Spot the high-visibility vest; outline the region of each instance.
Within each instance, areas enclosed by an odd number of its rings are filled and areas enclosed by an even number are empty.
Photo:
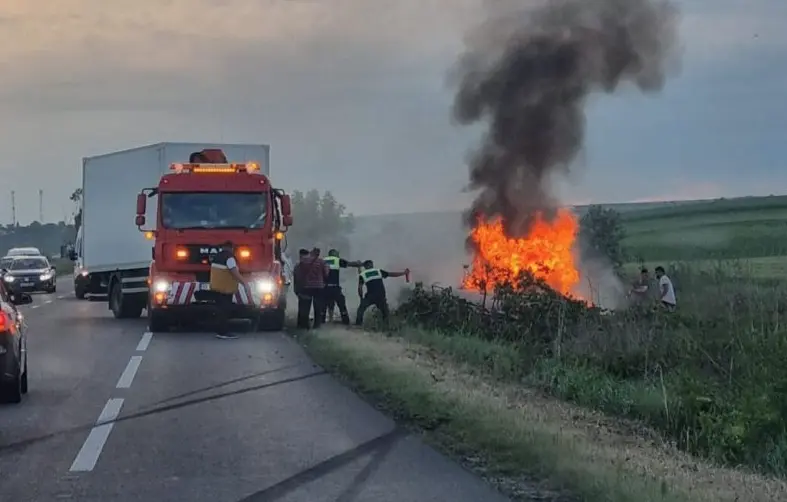
[[[238,291],[238,283],[230,271],[227,266],[227,261],[234,256],[230,252],[222,250],[212,260],[210,268],[210,290],[232,295]]]
[[[331,256],[327,256],[324,260],[324,261],[328,266],[330,270],[340,270],[340,259],[339,257]]]
[[[382,274],[380,269],[373,268],[371,269],[367,269],[361,272],[360,276],[362,280],[363,284],[367,285],[369,282],[377,280],[382,280],[383,278]]]

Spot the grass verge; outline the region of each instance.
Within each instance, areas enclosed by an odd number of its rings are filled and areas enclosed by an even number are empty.
[[[517,500],[532,500],[535,496],[605,502],[740,501],[787,501],[787,486],[782,482],[740,470],[714,467],[699,461],[664,443],[657,434],[634,422],[613,419],[545,396],[509,381],[515,368],[505,347],[477,339],[444,336],[420,330],[403,329],[401,337],[387,337],[375,333],[329,328],[298,336],[314,359],[403,423],[419,428],[429,442],[461,461]]]

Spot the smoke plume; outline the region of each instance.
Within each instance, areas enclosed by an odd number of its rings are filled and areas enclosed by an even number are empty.
[[[471,226],[480,215],[488,220],[500,216],[507,235],[517,237],[527,232],[532,218],[538,211],[550,219],[558,203],[550,188],[550,178],[557,173],[567,173],[583,144],[585,124],[584,108],[589,96],[596,92],[613,93],[623,82],[631,82],[643,92],[657,92],[663,87],[677,44],[677,10],[668,0],[548,0],[544,5],[519,8],[491,16],[468,37],[466,50],[453,71],[452,82],[457,88],[453,110],[454,118],[463,126],[479,122],[487,124],[485,138],[470,160],[470,189],[480,190],[467,217]]]

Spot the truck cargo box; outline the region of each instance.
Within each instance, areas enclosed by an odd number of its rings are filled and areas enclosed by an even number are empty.
[[[81,251],[82,265],[92,273],[114,270],[122,270],[148,267],[152,256],[152,242],[146,239],[134,224],[136,196],[142,188],[156,187],[162,174],[168,171],[171,163],[187,163],[191,153],[209,148],[222,149],[230,163],[254,161],[260,164],[260,172],[269,176],[269,145],[198,143],[160,143],[142,147],[89,157],[83,159],[82,247]],[[155,222],[155,204],[148,204],[147,221]]]

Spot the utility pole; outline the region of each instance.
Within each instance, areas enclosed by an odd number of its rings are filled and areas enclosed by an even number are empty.
[[[16,217],[15,196],[15,191],[11,190],[11,199],[12,219],[12,226],[16,227]]]
[[[43,208],[43,189],[39,189],[39,222],[43,225],[44,221]]]

